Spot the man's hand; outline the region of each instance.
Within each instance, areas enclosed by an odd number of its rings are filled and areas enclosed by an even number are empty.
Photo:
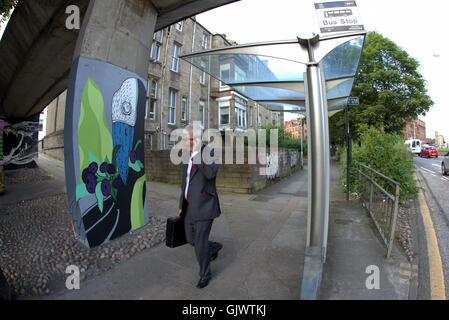
[[[182,211],[182,209],[179,209],[179,210],[178,214],[181,215]]]

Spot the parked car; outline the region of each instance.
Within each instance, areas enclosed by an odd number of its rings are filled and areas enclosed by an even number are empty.
[[[445,156],[442,161],[441,166],[442,175],[448,175],[449,173],[449,153],[447,156],[446,154],[446,158]]]
[[[423,157],[438,157],[438,151],[436,147],[430,146],[423,146],[421,149],[420,156]]]

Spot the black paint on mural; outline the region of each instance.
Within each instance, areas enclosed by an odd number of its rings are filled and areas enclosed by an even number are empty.
[[[39,114],[36,115],[25,120],[18,120],[10,119],[6,120],[4,126],[3,138],[4,170],[13,170],[23,168],[33,168],[37,167],[36,161],[38,154],[38,140],[39,118]]]

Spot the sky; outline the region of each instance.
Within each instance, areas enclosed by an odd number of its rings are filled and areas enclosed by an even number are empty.
[[[426,122],[427,137],[434,138],[436,131],[445,136],[449,136],[449,109],[447,84],[449,81],[445,77],[449,70],[449,41],[447,41],[447,24],[449,8],[449,0],[355,0],[364,25],[365,30],[378,32],[392,40],[420,63],[419,71],[426,81],[428,92],[434,104],[426,115],[418,117]],[[319,0],[242,0],[237,2],[211,10],[197,16],[198,21],[211,32],[224,33],[228,38],[236,41],[240,44],[266,41],[296,39],[297,36],[308,37],[314,32],[319,33],[318,21],[315,13],[314,4]],[[6,26],[2,25],[0,32],[0,38]]]
[[[418,118],[426,122],[427,137],[434,138],[436,131],[445,136],[449,136],[449,109],[447,84],[449,80],[445,78],[449,71],[449,42],[447,38],[447,24],[449,8],[449,0],[355,0],[366,31],[376,31],[393,41],[419,62],[420,66],[418,70],[426,81],[428,93],[435,105],[425,115]],[[228,38],[236,41],[240,44],[278,40],[296,39],[297,36],[308,37],[314,32],[319,33],[318,21],[315,13],[314,4],[322,1],[304,0],[241,0],[241,1],[217,8],[196,16],[197,20],[211,32],[224,33]]]

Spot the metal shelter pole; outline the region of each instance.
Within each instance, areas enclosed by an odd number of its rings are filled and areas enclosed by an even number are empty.
[[[317,41],[318,38],[307,40],[307,43],[302,42],[303,45],[307,45],[309,53],[309,61],[306,72],[304,76],[306,98],[308,134],[307,133],[308,145],[308,212],[307,243],[305,253],[304,267],[300,299],[305,300],[316,300],[320,286],[323,267],[325,261],[328,230],[329,201],[330,197],[330,165],[328,119],[328,112],[326,86],[324,79],[324,75],[314,57],[312,45],[313,40]]]
[[[326,87],[323,75],[318,64],[313,61],[313,50],[309,42],[309,47],[310,57],[312,62],[308,65],[306,74],[307,90],[306,96],[308,103],[307,113],[308,133],[308,156],[310,204],[309,208],[310,230],[309,247],[318,247],[322,249],[322,259],[325,260],[325,253],[327,242],[328,216],[329,212],[330,186],[330,162],[329,145],[328,122],[328,113]]]
[[[349,201],[350,187],[350,174],[349,169],[350,171],[351,157],[350,143],[349,128],[349,116],[348,103],[346,103],[345,110],[345,114],[346,132],[347,152],[347,160],[346,158],[347,164],[347,181],[346,186],[347,184],[346,190],[347,188],[346,200]]]

